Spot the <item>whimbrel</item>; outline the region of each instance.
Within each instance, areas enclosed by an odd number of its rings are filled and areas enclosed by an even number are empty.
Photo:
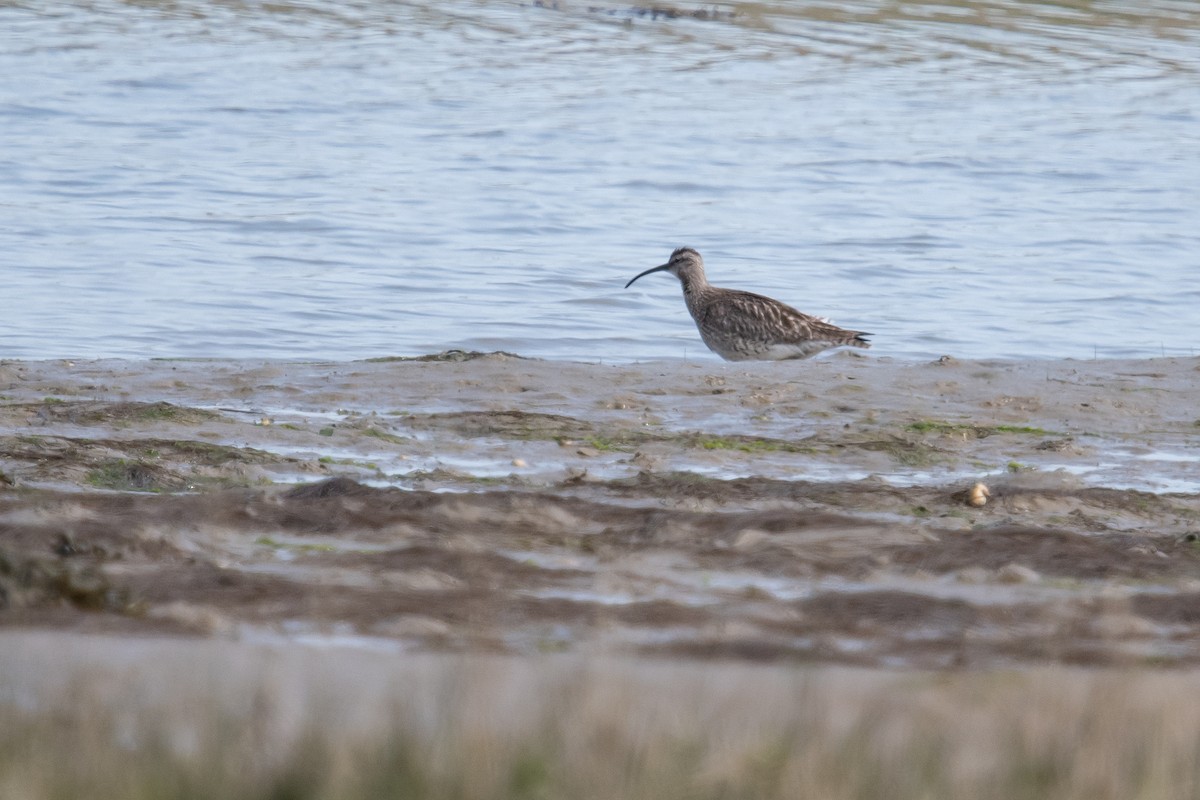
[[[774,299],[753,293],[712,286],[707,282],[701,255],[689,246],[675,249],[667,263],[642,272],[627,283],[625,289],[645,275],[666,270],[680,279],[686,304],[705,344],[723,358],[730,361],[804,359],[831,348],[842,346],[869,347],[865,332],[842,329],[822,319],[808,315]]]

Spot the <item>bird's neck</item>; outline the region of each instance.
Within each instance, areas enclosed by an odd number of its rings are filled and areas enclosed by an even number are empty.
[[[703,314],[703,310],[706,305],[706,298],[712,288],[708,283],[704,275],[701,273],[697,275],[680,275],[684,300],[689,312],[695,320]]]
[[[701,271],[697,270],[687,270],[679,274],[679,277],[685,297],[698,297],[704,293],[709,287],[705,274]]]

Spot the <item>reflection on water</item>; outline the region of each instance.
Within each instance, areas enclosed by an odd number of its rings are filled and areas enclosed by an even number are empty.
[[[5,285],[0,356],[190,356],[348,358],[468,348],[577,359],[714,358],[699,341],[672,281],[663,275],[623,291],[624,281],[687,242],[705,253],[713,281],[760,291],[875,334],[875,353],[915,359],[950,353],[968,357],[1145,356],[1195,353],[1199,211],[1200,6],[1190,3],[681,3],[674,18],[621,3],[390,3],[96,2],[0,5],[0,113],[5,145],[0,154],[0,256]]]

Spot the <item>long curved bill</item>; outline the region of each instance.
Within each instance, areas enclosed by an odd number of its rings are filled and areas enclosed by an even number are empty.
[[[645,271],[636,276],[627,283],[624,288],[628,288],[636,281],[642,277],[655,272],[666,270],[669,268],[670,264],[666,264],[660,265]]]

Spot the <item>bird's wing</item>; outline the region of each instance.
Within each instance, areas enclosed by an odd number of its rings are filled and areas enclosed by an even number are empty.
[[[843,329],[819,318],[803,313],[777,300],[746,291],[729,290],[706,305],[702,312],[706,321],[737,337],[752,341],[772,341],[778,343],[800,343],[815,340],[839,342],[849,341],[868,334]]]

